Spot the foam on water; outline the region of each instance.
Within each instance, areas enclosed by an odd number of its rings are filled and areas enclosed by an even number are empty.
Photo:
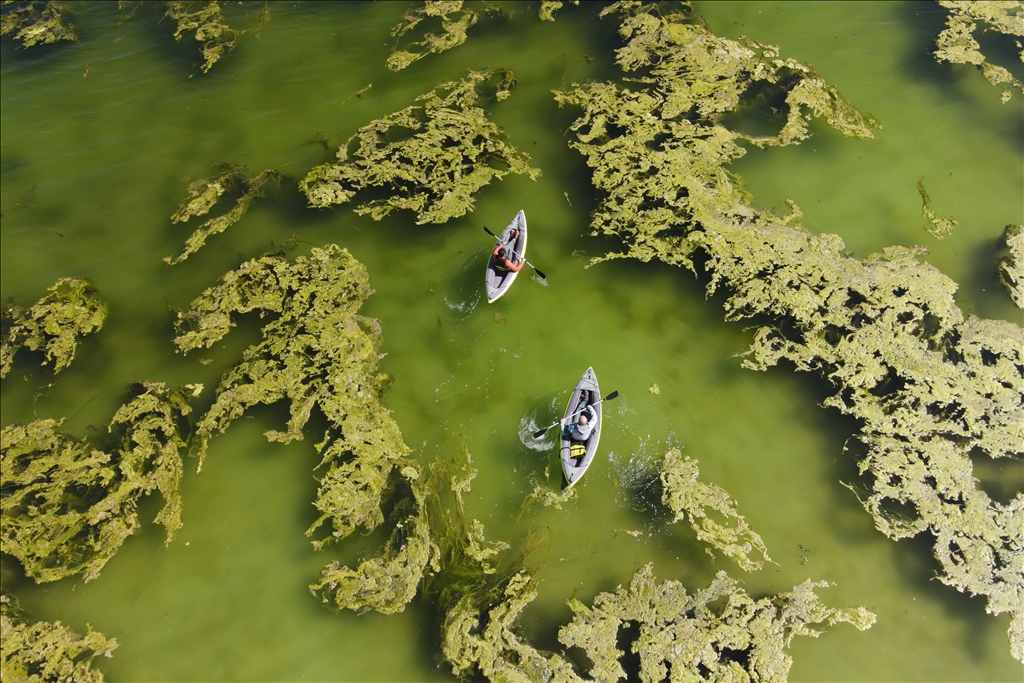
[[[549,429],[538,439],[532,435],[542,427],[549,425],[557,419],[557,411],[558,397],[554,397],[547,409],[535,409],[527,416],[521,418],[518,432],[520,442],[531,450],[542,452],[552,449],[556,444],[555,437],[557,426]],[[548,418],[549,413],[552,417]]]

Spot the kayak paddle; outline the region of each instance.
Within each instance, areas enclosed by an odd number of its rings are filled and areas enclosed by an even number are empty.
[[[533,268],[536,272],[541,278],[546,280],[546,275],[534,265],[529,261],[524,259],[525,263]],[[490,235],[496,239],[501,239],[492,232],[485,226],[483,226],[485,231]],[[510,247],[509,247],[515,256],[522,258],[520,254]]]
[[[550,425],[533,433],[533,438],[541,438],[547,430],[563,422],[563,420],[558,420]],[[603,402],[612,400],[618,397],[619,393],[618,391],[614,391],[602,399],[591,405],[597,405]],[[583,412],[584,408],[568,417],[571,418]]]

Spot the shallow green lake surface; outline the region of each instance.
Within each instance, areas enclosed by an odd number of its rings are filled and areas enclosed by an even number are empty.
[[[842,482],[857,482],[857,467],[842,449],[859,425],[817,404],[831,392],[826,380],[783,366],[761,374],[740,368],[752,331],[723,321],[722,307],[689,272],[660,264],[618,261],[583,267],[617,245],[589,236],[589,213],[599,200],[582,157],[567,146],[576,110],[556,108],[550,90],[620,75],[611,52],[620,45],[614,19],[598,19],[596,6],[564,7],[553,24],[537,20],[538,3],[505,2],[506,15],[484,15],[464,45],[392,74],[383,66],[394,42],[389,33],[409,3],[271,3],[272,19],[258,38],[248,34],[205,75],[191,37],[177,43],[158,9],[142,5],[126,23],[115,3],[72,3],[79,43],[21,49],[5,39],[2,48],[0,288],[3,300],[29,306],[60,276],[87,276],[110,305],[105,328],[80,344],[74,365],[56,376],[24,350],[2,385],[2,424],[65,416],[74,435],[98,434],[137,380],[205,384],[199,410],[208,406],[221,373],[259,336],[258,319],[247,319],[212,350],[183,357],[172,346],[174,313],[243,261],[287,245],[291,255],[336,242],[367,266],[375,292],[363,310],[384,326],[383,369],[396,379],[384,399],[419,459],[453,458],[464,443],[479,471],[466,505],[494,540],[541,539],[526,563],[539,567],[540,595],[520,619],[521,633],[537,647],[560,651],[556,630],[573,616],[565,603],[627,584],[634,570],[653,561],[657,577],[700,589],[722,568],[741,578],[755,598],[787,590],[808,578],[835,583],[819,594],[831,606],[865,605],[879,616],[865,633],[841,624],[791,647],[793,681],[1021,681],[1022,669],[1007,644],[1008,615],[988,616],[983,603],[938,583],[930,539],[890,542]],[[98,662],[109,681],[278,680],[452,680],[439,652],[438,616],[417,599],[400,615],[331,613],[306,588],[332,558],[352,563],[370,540],[358,538],[316,553],[303,533],[314,519],[317,424],[302,443],[268,443],[262,433],[287,421],[285,408],[254,409],[213,441],[201,475],[186,461],[183,528],[170,546],[152,523],[128,540],[97,580],[34,585],[8,555],[2,558],[2,580],[34,619],[59,620],[84,633],[86,623],[121,643],[111,659]],[[1004,225],[1024,222],[1024,99],[1018,91],[1006,105],[976,69],[938,64],[930,53],[946,12],[933,3],[720,3],[696,5],[716,34],[752,37],[814,67],[853,104],[883,122],[875,141],[848,139],[813,123],[814,137],[795,147],[753,151],[733,165],[759,206],[784,211],[786,197],[797,201],[810,231],[837,233],[858,258],[897,244],[928,246],[926,259],[960,284],[956,300],[967,314],[1023,322],[995,275]],[[309,210],[295,183],[361,126],[407,105],[437,84],[489,66],[512,68],[519,79],[511,98],[486,109],[544,174],[535,182],[516,175],[482,189],[472,213],[443,225],[416,226],[411,212],[397,212],[379,224],[348,209]],[[778,564],[747,575],[728,559],[711,559],[683,525],[673,525],[644,484],[656,476],[655,460],[673,446],[701,462],[701,478],[729,491]],[[559,416],[569,391],[588,365],[617,400],[608,404],[598,459],[564,507],[521,509],[535,479],[558,486],[555,444],[528,434]],[[236,224],[182,264],[168,267],[161,258],[177,253],[195,225],[170,223],[189,178],[209,176],[216,161],[279,170],[285,177]],[[490,238],[522,208],[528,217],[530,260],[548,275],[544,282],[526,268],[508,296],[488,306],[481,288]],[[916,183],[923,178],[936,213],[960,222],[943,242],[927,234]],[[994,498],[1007,500],[1024,485],[1017,462],[981,479]],[[261,5],[229,6],[227,21],[250,26]],[[585,656],[568,653],[585,671]]]

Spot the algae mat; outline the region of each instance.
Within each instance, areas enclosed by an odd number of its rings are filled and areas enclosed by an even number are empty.
[[[984,602],[942,585],[928,534],[894,543],[882,534],[856,497],[864,483],[847,448],[861,423],[821,404],[834,391],[826,379],[784,365],[755,373],[741,366],[755,331],[722,319],[726,293],[705,296],[708,279],[659,262],[616,259],[588,267],[592,258],[622,250],[619,240],[592,236],[591,216],[604,199],[570,129],[581,110],[557,105],[551,91],[623,78],[614,56],[623,43],[616,17],[598,18],[600,6],[564,6],[543,22],[540,3],[471,4],[446,16],[454,30],[443,51],[405,25],[418,21],[419,3],[271,3],[268,23],[261,3],[223,6],[224,29],[201,45],[186,10],[68,2],[75,40],[27,47],[8,35],[2,44],[0,288],[25,321],[55,283],[88,283],[76,316],[49,359],[45,342],[18,350],[2,382],[2,425],[67,418],[59,428],[100,443],[137,381],[159,396],[166,387],[206,386],[175,414],[184,439],[200,430],[209,439],[201,474],[187,457],[180,478],[180,517],[169,522],[159,496],[140,499],[137,529],[87,584],[77,575],[37,585],[12,555],[2,555],[3,589],[16,595],[27,617],[117,639],[117,648],[93,664],[110,680],[451,680],[436,602],[417,596],[398,614],[331,612],[309,590],[326,563],[354,565],[380,542],[381,531],[353,534],[316,552],[304,533],[318,522],[317,442],[335,419],[317,407],[295,423],[306,439],[289,441],[295,404],[268,400],[214,435],[199,419],[214,401],[215,387],[277,319],[243,307],[230,334],[186,356],[175,352],[175,321],[224,276],[269,253],[297,260],[335,243],[364,265],[373,293],[358,312],[381,321],[380,369],[393,380],[382,399],[417,464],[470,456],[478,473],[464,499],[467,516],[482,521],[489,539],[532,549],[523,562],[537,570],[536,596],[517,619],[516,634],[538,649],[561,653],[583,674],[592,666],[583,649],[564,646],[557,632],[587,605],[650,573],[698,591],[727,569],[754,599],[784,593],[808,579],[833,583],[820,597],[831,606],[865,605],[878,619],[866,632],[837,624],[819,637],[792,641],[790,680],[1020,680],[1006,639],[1009,615],[986,615]],[[705,3],[694,7],[718,37],[779,46],[782,56],[808,65],[855,108],[881,123],[871,139],[845,138],[816,118],[801,145],[756,147],[727,167],[744,180],[751,206],[784,214],[793,199],[808,231],[839,234],[849,255],[861,259],[895,245],[928,247],[920,258],[957,282],[955,301],[966,314],[1021,324],[1021,314],[999,277],[1005,225],[1024,222],[1023,93],[988,83],[981,68],[939,62],[932,53],[950,12],[935,3]],[[495,145],[459,153],[490,164],[484,175],[449,174],[449,192],[472,201],[431,214],[408,203],[420,195],[369,183],[371,121],[405,113],[411,135],[419,115],[456,90],[469,71],[513,70],[514,88],[504,72],[444,124],[484,132]],[[774,562],[747,574],[728,555],[706,553],[702,535],[676,524],[658,494],[658,464],[666,451],[700,461],[700,480],[722,487]],[[571,499],[523,506],[533,493],[558,487],[554,444],[528,435],[559,415],[569,387],[589,364],[620,398],[608,405],[600,458]],[[521,208],[530,216],[532,258],[548,279],[525,278],[496,306],[480,302],[483,265],[490,243],[480,226],[497,229]],[[312,209],[299,184],[313,168],[338,168],[337,149],[353,138],[355,207]],[[975,460],[974,475],[991,498],[1005,504],[1024,489],[1019,462]],[[774,135],[786,118],[767,105],[737,114],[732,127],[752,137]],[[1023,81],[1013,41],[992,32],[978,38],[985,57]],[[592,323],[601,333],[565,332],[564,318]],[[619,663],[635,676],[640,656],[629,653]],[[414,156],[417,137],[391,136]]]

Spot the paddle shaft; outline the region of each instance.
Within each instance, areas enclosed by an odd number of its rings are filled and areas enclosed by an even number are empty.
[[[546,275],[532,263],[524,258],[512,246],[507,247],[512,251],[515,256],[522,258],[525,263],[533,268],[541,278],[546,279]],[[483,226],[485,231],[490,235],[496,239],[500,240],[500,237],[492,232],[485,226]]]
[[[559,420],[533,434],[534,438],[539,438],[549,429],[557,425],[562,424],[565,420],[569,420],[583,412],[586,408],[585,406],[584,408],[561,420]],[[618,391],[613,391],[613,392],[593,404],[588,404],[595,406],[605,401],[612,400],[618,396]]]

